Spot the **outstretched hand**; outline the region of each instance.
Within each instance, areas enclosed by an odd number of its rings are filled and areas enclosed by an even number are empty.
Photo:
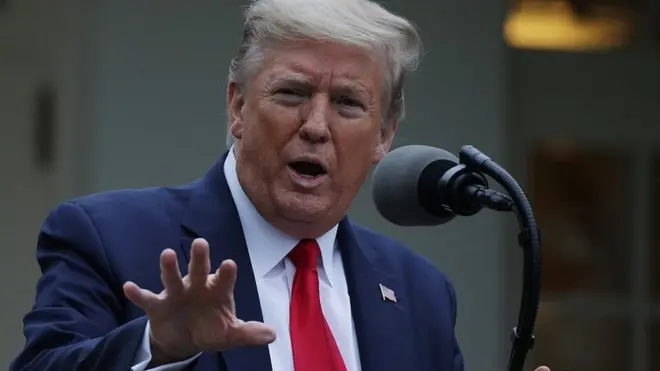
[[[145,311],[149,319],[151,331],[152,358],[162,364],[185,359],[204,351],[221,351],[232,348],[250,345],[265,345],[275,341],[275,330],[260,322],[244,322],[236,317],[233,291],[237,275],[237,267],[234,261],[224,260],[215,273],[210,274],[209,246],[206,240],[200,238],[193,241],[191,248],[191,257],[188,269],[188,275],[182,278],[175,253],[172,249],[164,250],[160,257],[161,271],[161,279],[165,289],[159,295],[139,287],[133,282],[126,282],[123,288],[126,296],[136,305]]]

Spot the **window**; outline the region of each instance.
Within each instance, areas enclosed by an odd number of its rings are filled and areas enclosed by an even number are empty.
[[[660,274],[656,268],[660,262],[660,232],[654,229],[660,225],[660,180],[660,153],[653,162],[648,154],[609,147],[589,147],[555,143],[537,147],[531,155],[530,182],[528,186],[542,232],[543,244],[543,266],[542,301],[536,331],[538,339],[533,355],[534,364],[541,362],[559,370],[602,371],[617,371],[621,370],[644,371],[660,370],[660,317],[656,303],[660,301]]]
[[[652,235],[652,242],[650,254],[651,258],[647,260],[648,265],[647,268],[652,278],[651,291],[652,296],[649,315],[651,323],[650,327],[651,345],[652,352],[651,370],[660,370],[660,153],[656,154],[652,165],[651,174],[652,182],[651,186],[652,202],[650,209],[651,213],[650,218],[649,229]]]

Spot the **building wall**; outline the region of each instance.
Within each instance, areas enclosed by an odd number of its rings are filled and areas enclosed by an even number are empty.
[[[50,72],[72,92],[63,98],[63,115],[75,130],[67,136],[69,156],[63,162],[72,169],[60,197],[112,189],[187,182],[199,177],[224,152],[224,83],[229,60],[236,49],[241,30],[241,2],[199,2],[193,7],[182,3],[145,1],[86,2],[78,4],[77,15],[60,8],[63,17],[79,27],[78,37],[69,39],[58,50],[64,50],[65,60],[47,63],[59,67]],[[503,10],[497,3],[478,3],[479,14],[471,1],[439,2],[429,1],[400,1],[393,6],[417,23],[426,42],[426,53],[419,72],[410,77],[408,87],[408,119],[402,124],[396,145],[422,143],[456,151],[464,144],[474,144],[494,158],[503,160],[507,153],[505,117],[506,84],[505,51],[499,32]],[[367,183],[350,212],[356,220],[398,238],[429,258],[454,280],[459,300],[458,333],[469,371],[505,367],[508,336],[502,295],[506,287],[502,273],[504,223],[502,217],[488,212],[433,229],[404,229],[390,226],[379,217],[372,205]],[[5,363],[23,343],[15,321],[21,320],[17,313],[1,319],[0,346]],[[32,303],[35,271],[15,271],[18,289],[11,292],[21,313],[27,311]],[[19,248],[26,264],[33,264],[34,239],[39,225],[26,225],[20,233],[32,239]],[[9,197],[3,197],[3,208],[18,208]]]

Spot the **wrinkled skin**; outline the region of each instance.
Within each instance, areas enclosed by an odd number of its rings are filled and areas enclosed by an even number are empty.
[[[385,67],[377,55],[355,48],[335,44],[307,42],[266,54],[263,69],[245,86],[229,85],[229,99],[231,132],[237,138],[236,149],[239,179],[249,198],[263,216],[276,227],[290,235],[301,238],[315,238],[327,231],[344,216],[373,164],[379,162],[391,146],[397,126],[396,122],[383,123],[383,95]],[[288,165],[296,159],[304,156],[313,157],[325,165],[327,172],[323,181],[313,187],[302,187],[297,184]]]

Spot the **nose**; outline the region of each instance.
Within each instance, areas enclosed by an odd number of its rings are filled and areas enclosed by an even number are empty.
[[[311,143],[322,143],[327,142],[330,138],[329,124],[330,106],[327,100],[321,97],[317,97],[309,102],[310,107],[309,108],[307,114],[302,117],[303,122],[299,132],[302,139]]]

